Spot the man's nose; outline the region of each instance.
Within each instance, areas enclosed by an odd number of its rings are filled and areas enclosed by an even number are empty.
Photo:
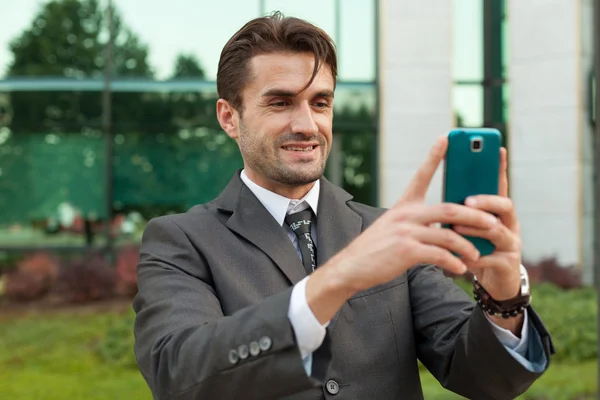
[[[318,127],[314,119],[313,112],[309,104],[305,103],[298,105],[294,111],[290,125],[292,132],[297,133],[301,133],[305,135],[313,135],[318,133]]]

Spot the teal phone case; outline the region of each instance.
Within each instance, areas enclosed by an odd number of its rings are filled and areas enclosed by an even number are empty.
[[[498,130],[489,128],[459,128],[448,132],[448,147],[444,164],[443,193],[443,201],[460,204],[464,204],[466,198],[472,195],[485,194],[497,195],[498,191],[500,160],[500,152],[502,137]],[[496,249],[490,241],[477,237],[465,236],[465,238],[472,242],[482,255],[490,254]],[[476,149],[478,140],[481,145],[480,149]],[[448,229],[452,226],[445,225]]]

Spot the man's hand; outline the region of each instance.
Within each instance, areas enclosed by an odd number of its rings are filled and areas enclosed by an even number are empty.
[[[454,231],[449,229],[434,227],[438,223],[456,225],[478,232],[495,232],[500,223],[497,218],[485,211],[472,207],[448,203],[429,206],[424,203],[425,196],[435,172],[445,155],[447,147],[447,138],[442,136],[431,150],[426,160],[417,171],[401,199],[349,245],[326,264],[317,269],[309,278],[306,288],[307,300],[318,320],[322,323],[329,320],[347,299],[355,293],[392,280],[417,264],[422,263],[434,264],[451,272],[461,274],[466,271],[466,265],[472,265],[479,260],[479,253],[473,244]],[[453,252],[461,257],[454,256]]]
[[[500,223],[491,229],[476,229],[465,226],[454,226],[457,233],[489,239],[495,246],[495,250],[492,254],[482,257],[477,260],[466,260],[467,267],[474,273],[481,284],[493,298],[500,301],[512,298],[518,295],[520,286],[521,245],[519,225],[513,203],[508,197],[507,156],[507,151],[503,148],[501,152],[501,159],[499,182],[499,196],[480,195],[466,200],[466,205],[474,209],[478,209],[497,215]],[[491,317],[496,324],[512,331],[515,335],[519,335],[524,316],[520,315],[514,318],[506,319],[499,317]]]

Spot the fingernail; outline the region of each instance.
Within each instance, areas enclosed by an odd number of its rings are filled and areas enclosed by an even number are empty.
[[[497,217],[493,216],[489,216],[488,219],[491,225],[495,225],[498,221]]]
[[[465,205],[471,206],[475,206],[477,203],[476,199],[471,197],[470,197],[468,198],[467,198],[465,203],[467,204]]]
[[[474,256],[474,258],[473,258],[475,261],[479,259],[480,255],[480,252],[479,251],[475,251]]]

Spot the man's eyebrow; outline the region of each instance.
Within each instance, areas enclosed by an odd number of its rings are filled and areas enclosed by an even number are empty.
[[[263,97],[294,97],[298,94],[289,90],[281,89],[271,89],[262,94]]]
[[[332,98],[334,97],[334,92],[331,90],[325,90],[317,93],[315,97]]]
[[[262,97],[292,97],[290,98],[296,97],[298,93],[289,90],[283,89],[271,89],[262,94]],[[331,90],[324,90],[319,92],[313,97],[333,98],[335,93]]]

